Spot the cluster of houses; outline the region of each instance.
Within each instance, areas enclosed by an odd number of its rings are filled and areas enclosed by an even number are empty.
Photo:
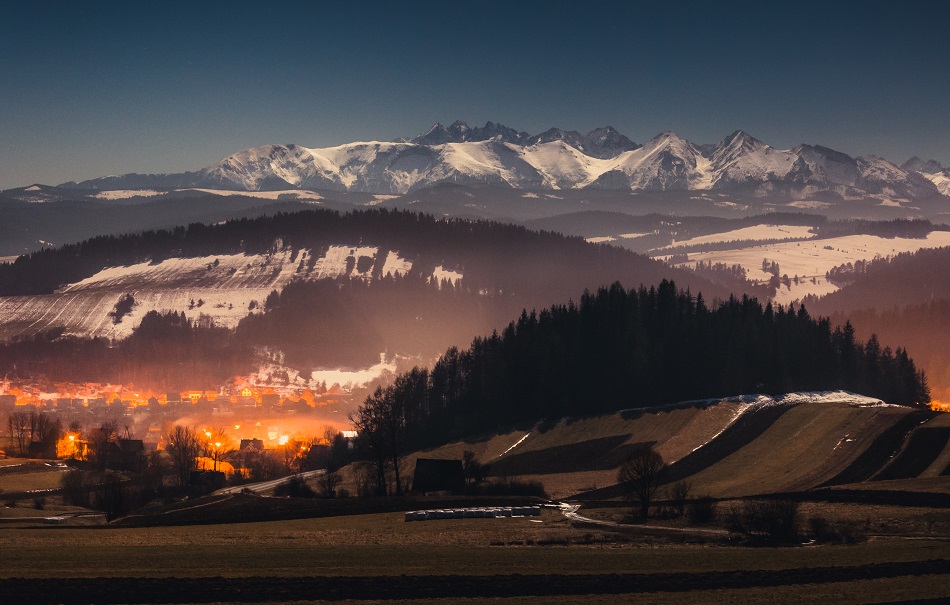
[[[250,435],[268,438],[270,446],[285,445],[276,441],[285,437],[269,435],[277,429],[260,420],[313,414],[326,406],[333,406],[346,394],[337,386],[281,395],[272,389],[243,385],[231,392],[191,391],[180,393],[139,393],[117,390],[106,392],[77,385],[58,385],[63,392],[68,388],[81,396],[64,395],[60,393],[42,393],[37,389],[10,388],[9,384],[0,384],[0,421],[19,411],[38,411],[45,416],[59,420],[63,429],[73,426],[84,427],[84,431],[69,432],[56,445],[32,443],[28,455],[42,459],[63,458],[89,459],[89,449],[96,440],[88,428],[100,426],[107,421],[116,421],[122,439],[112,439],[107,456],[107,467],[133,471],[149,453],[161,448],[162,436],[169,425],[185,418],[205,426],[255,426]],[[260,439],[242,440],[241,449],[264,449],[264,441]]]
[[[92,411],[144,408],[170,408],[186,412],[197,406],[203,410],[221,416],[232,416],[247,410],[255,410],[267,413],[307,413],[320,406],[331,405],[347,394],[339,385],[315,390],[308,389],[298,392],[281,394],[271,388],[258,388],[246,385],[231,392],[201,390],[161,393],[140,393],[118,388],[108,391],[104,391],[86,386],[67,389],[74,394],[51,393],[29,388],[0,389],[0,410],[29,405],[46,410],[77,410],[84,409]]]

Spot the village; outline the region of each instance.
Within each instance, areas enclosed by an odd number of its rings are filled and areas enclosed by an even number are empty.
[[[279,392],[273,388],[242,384],[229,388],[156,393],[112,385],[84,384],[55,384],[54,389],[44,390],[38,385],[0,382],[0,419],[4,420],[0,450],[4,456],[22,456],[38,459],[66,459],[85,460],[100,457],[105,467],[117,470],[136,470],[150,453],[166,449],[168,435],[175,425],[191,427],[198,436],[219,444],[198,460],[198,468],[232,473],[235,469],[218,454],[252,449],[257,451],[294,449],[295,457],[306,454],[314,444],[328,445],[335,434],[348,427],[345,409],[352,395],[337,384],[309,389]],[[350,431],[341,431],[348,440],[356,436]]]

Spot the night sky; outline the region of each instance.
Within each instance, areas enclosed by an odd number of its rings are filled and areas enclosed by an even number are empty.
[[[665,3],[445,2],[114,2],[5,1],[0,28],[0,188],[76,180],[129,172],[174,172],[198,169],[249,146],[291,142],[313,147],[416,135],[437,121],[499,122],[533,134],[554,126],[584,132],[607,123],[641,143],[668,129],[698,143],[713,142],[740,128],[776,147],[787,148],[803,142],[829,146],[853,155],[877,154],[900,164],[914,154],[950,165],[950,2],[837,2]]]

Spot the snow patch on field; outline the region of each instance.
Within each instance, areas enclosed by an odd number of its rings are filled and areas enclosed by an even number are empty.
[[[446,269],[443,265],[438,265],[433,272],[432,277],[437,283],[441,285],[442,281],[445,280],[452,284],[459,280],[463,280],[463,274],[459,272]]]
[[[382,269],[381,274],[384,277],[391,274],[394,276],[401,276],[406,274],[412,269],[412,262],[402,258],[399,256],[397,251],[390,251],[387,256]]]
[[[165,192],[148,189],[142,190],[118,190],[102,191],[92,196],[98,199],[110,200],[111,201],[136,197],[152,197],[165,194]]]
[[[261,366],[257,371],[248,377],[249,383],[274,389],[283,395],[290,395],[302,389],[308,388],[313,389],[324,383],[331,387],[336,385],[347,391],[364,386],[386,374],[396,374],[396,363],[395,359],[387,361],[384,354],[380,354],[380,362],[370,367],[359,369],[318,369],[311,371],[308,378],[304,378],[298,370],[279,364],[272,363]]]
[[[729,266],[738,264],[745,268],[749,279],[753,281],[766,282],[773,276],[762,269],[762,260],[766,259],[779,265],[780,275],[787,275],[792,278],[797,275],[801,278],[798,284],[792,283],[790,287],[780,286],[773,300],[778,303],[787,305],[810,294],[821,295],[830,293],[838,289],[836,285],[826,282],[825,273],[836,266],[859,260],[870,260],[878,256],[885,257],[904,252],[915,252],[920,249],[950,246],[950,232],[934,231],[925,238],[887,238],[870,235],[854,235],[823,239],[783,242],[726,250],[690,253],[688,261],[676,265],[694,267],[699,262],[723,263]]]
[[[380,194],[375,194],[370,201],[367,202],[363,205],[370,206],[376,206],[381,204],[391,199],[395,198],[400,197],[396,195]]]
[[[633,233],[619,234],[618,237],[626,239],[634,239],[654,234],[654,232],[647,233]]]
[[[530,433],[528,433],[523,436],[515,443],[506,449],[503,453],[495,458],[500,458],[507,454],[515,448],[526,440],[530,435]]]
[[[818,209],[818,210],[834,206],[830,203],[812,200],[798,200],[787,203],[786,206],[799,209]]]
[[[371,278],[372,264],[366,271],[359,272],[359,258],[364,257],[375,259],[378,252],[378,247],[362,246],[348,246],[337,245],[330,246],[326,254],[316,262],[311,279],[337,278],[346,275],[357,277]],[[348,270],[347,264],[352,262],[352,270]],[[347,260],[352,257],[352,261]]]
[[[674,242],[665,248],[737,241],[784,240],[801,240],[815,238],[815,234],[811,232],[812,227],[806,226],[782,225],[757,225],[748,227]]]
[[[197,188],[190,190],[214,195],[225,196],[241,196],[272,200],[319,200],[324,199],[320,194],[307,190],[254,191],[225,190]],[[190,191],[187,189],[180,191]]]
[[[586,238],[587,243],[605,243],[615,241],[616,238],[609,236],[600,236],[598,237],[594,237]]]
[[[311,253],[307,250],[276,249],[263,255],[229,254],[189,258],[173,258],[154,263],[144,262],[126,266],[108,267],[85,279],[65,286],[51,295],[0,297],[0,338],[33,335],[57,327],[64,328],[67,334],[118,339],[128,337],[148,311],[185,313],[189,320],[233,328],[254,308],[260,308],[270,292],[282,289],[295,278],[311,280],[347,276],[370,280],[378,251],[377,247],[336,245],[313,264],[313,272],[306,273]],[[131,311],[116,324],[109,314],[127,293],[134,298],[135,303]],[[394,274],[410,270],[412,264],[392,252],[387,258],[387,266]]]

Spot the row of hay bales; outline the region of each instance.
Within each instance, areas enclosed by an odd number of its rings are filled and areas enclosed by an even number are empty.
[[[443,509],[405,512],[405,522],[443,519],[484,518],[522,517],[541,516],[541,506],[525,506],[523,507],[487,507],[456,509]]]

